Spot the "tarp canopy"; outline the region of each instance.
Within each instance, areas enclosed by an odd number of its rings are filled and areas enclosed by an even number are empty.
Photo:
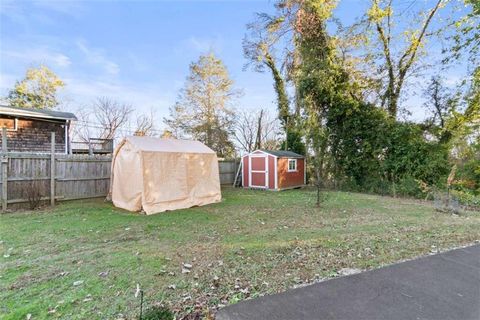
[[[204,205],[220,201],[221,197],[218,162],[215,152],[200,142],[196,141],[142,137],[126,137],[116,148],[112,162],[112,172],[110,190],[111,198],[115,206],[132,211],[144,210],[147,214],[151,214],[165,211]]]

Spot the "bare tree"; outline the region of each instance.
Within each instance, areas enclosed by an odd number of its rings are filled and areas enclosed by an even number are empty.
[[[248,111],[240,112],[237,118],[234,135],[236,141],[241,149],[247,152],[251,152],[257,149],[273,149],[277,148],[279,143],[278,134],[280,130],[279,125],[279,121],[277,118],[273,117],[265,110],[262,109],[256,112]]]
[[[94,102],[91,107],[81,110],[77,113],[80,119],[80,120],[76,127],[75,134],[81,140],[87,142],[90,138],[111,139],[116,138],[117,131],[123,126],[128,123],[130,116],[133,111],[132,106],[128,105],[106,97],[99,97]]]
[[[103,127],[103,129],[99,137],[103,139],[114,139],[117,131],[121,127],[128,122],[130,116],[133,111],[132,106],[104,97],[100,97],[102,98],[98,98],[93,107],[94,117],[99,124]]]
[[[444,86],[443,79],[439,76],[433,76],[430,81],[430,83],[424,92],[424,97],[426,98],[426,102],[424,104],[425,108],[431,113],[431,117],[427,118],[426,122],[433,125],[439,125],[440,129],[444,129],[446,120],[447,119],[454,104],[454,101],[450,92],[449,89]]]
[[[76,141],[88,142],[90,137],[94,137],[95,133],[98,129],[97,126],[90,125],[90,119],[91,113],[85,108],[80,108],[76,111],[76,115],[78,119],[71,128],[74,138],[75,142]]]
[[[136,120],[136,128],[134,132],[134,135],[139,136],[155,136],[156,134],[155,117],[155,113],[152,108],[149,114],[143,114],[137,115]]]

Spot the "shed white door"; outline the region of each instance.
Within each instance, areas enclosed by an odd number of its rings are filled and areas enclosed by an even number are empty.
[[[268,188],[268,156],[261,154],[253,154],[249,156],[250,166],[249,164],[250,172],[250,187],[261,188]]]

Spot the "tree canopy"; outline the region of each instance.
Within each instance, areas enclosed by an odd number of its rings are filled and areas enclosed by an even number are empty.
[[[217,152],[219,156],[225,157],[232,156],[234,152],[234,145],[231,138],[234,128],[234,108],[235,99],[241,93],[234,86],[233,80],[229,77],[228,71],[223,62],[212,53],[200,56],[198,60],[190,65],[190,72],[175,104],[170,110],[170,116],[164,119],[165,123],[176,138],[188,137],[201,141]]]
[[[59,105],[57,94],[57,91],[61,88],[65,86],[65,84],[54,72],[44,65],[40,65],[37,69],[33,67],[28,69],[24,79],[16,82],[14,88],[8,93],[7,101],[13,106],[24,108],[47,109],[53,109]]]

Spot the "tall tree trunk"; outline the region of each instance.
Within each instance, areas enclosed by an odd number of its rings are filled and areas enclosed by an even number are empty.
[[[270,70],[271,70],[274,81],[274,85],[275,91],[277,95],[277,106],[279,114],[279,119],[281,120],[286,136],[288,133],[288,121],[290,117],[289,102],[288,96],[286,91],[285,82],[278,68],[277,67],[273,58],[269,53],[266,53],[265,58],[265,63]]]
[[[316,206],[319,207],[321,202],[320,195],[320,191],[322,179],[322,170],[324,166],[324,162],[327,144],[327,143],[326,139],[322,139],[324,140],[320,143],[319,151],[318,149],[316,153],[316,158],[314,163],[315,165],[316,180],[317,194]]]
[[[395,119],[397,115],[398,109],[398,96],[394,93],[392,93],[389,98],[388,103],[388,108],[387,108],[389,116]]]
[[[261,138],[262,132],[262,119],[264,110],[262,109],[260,112],[259,118],[258,120],[258,124],[256,137],[255,148],[253,149],[261,149],[261,142],[262,136]]]

